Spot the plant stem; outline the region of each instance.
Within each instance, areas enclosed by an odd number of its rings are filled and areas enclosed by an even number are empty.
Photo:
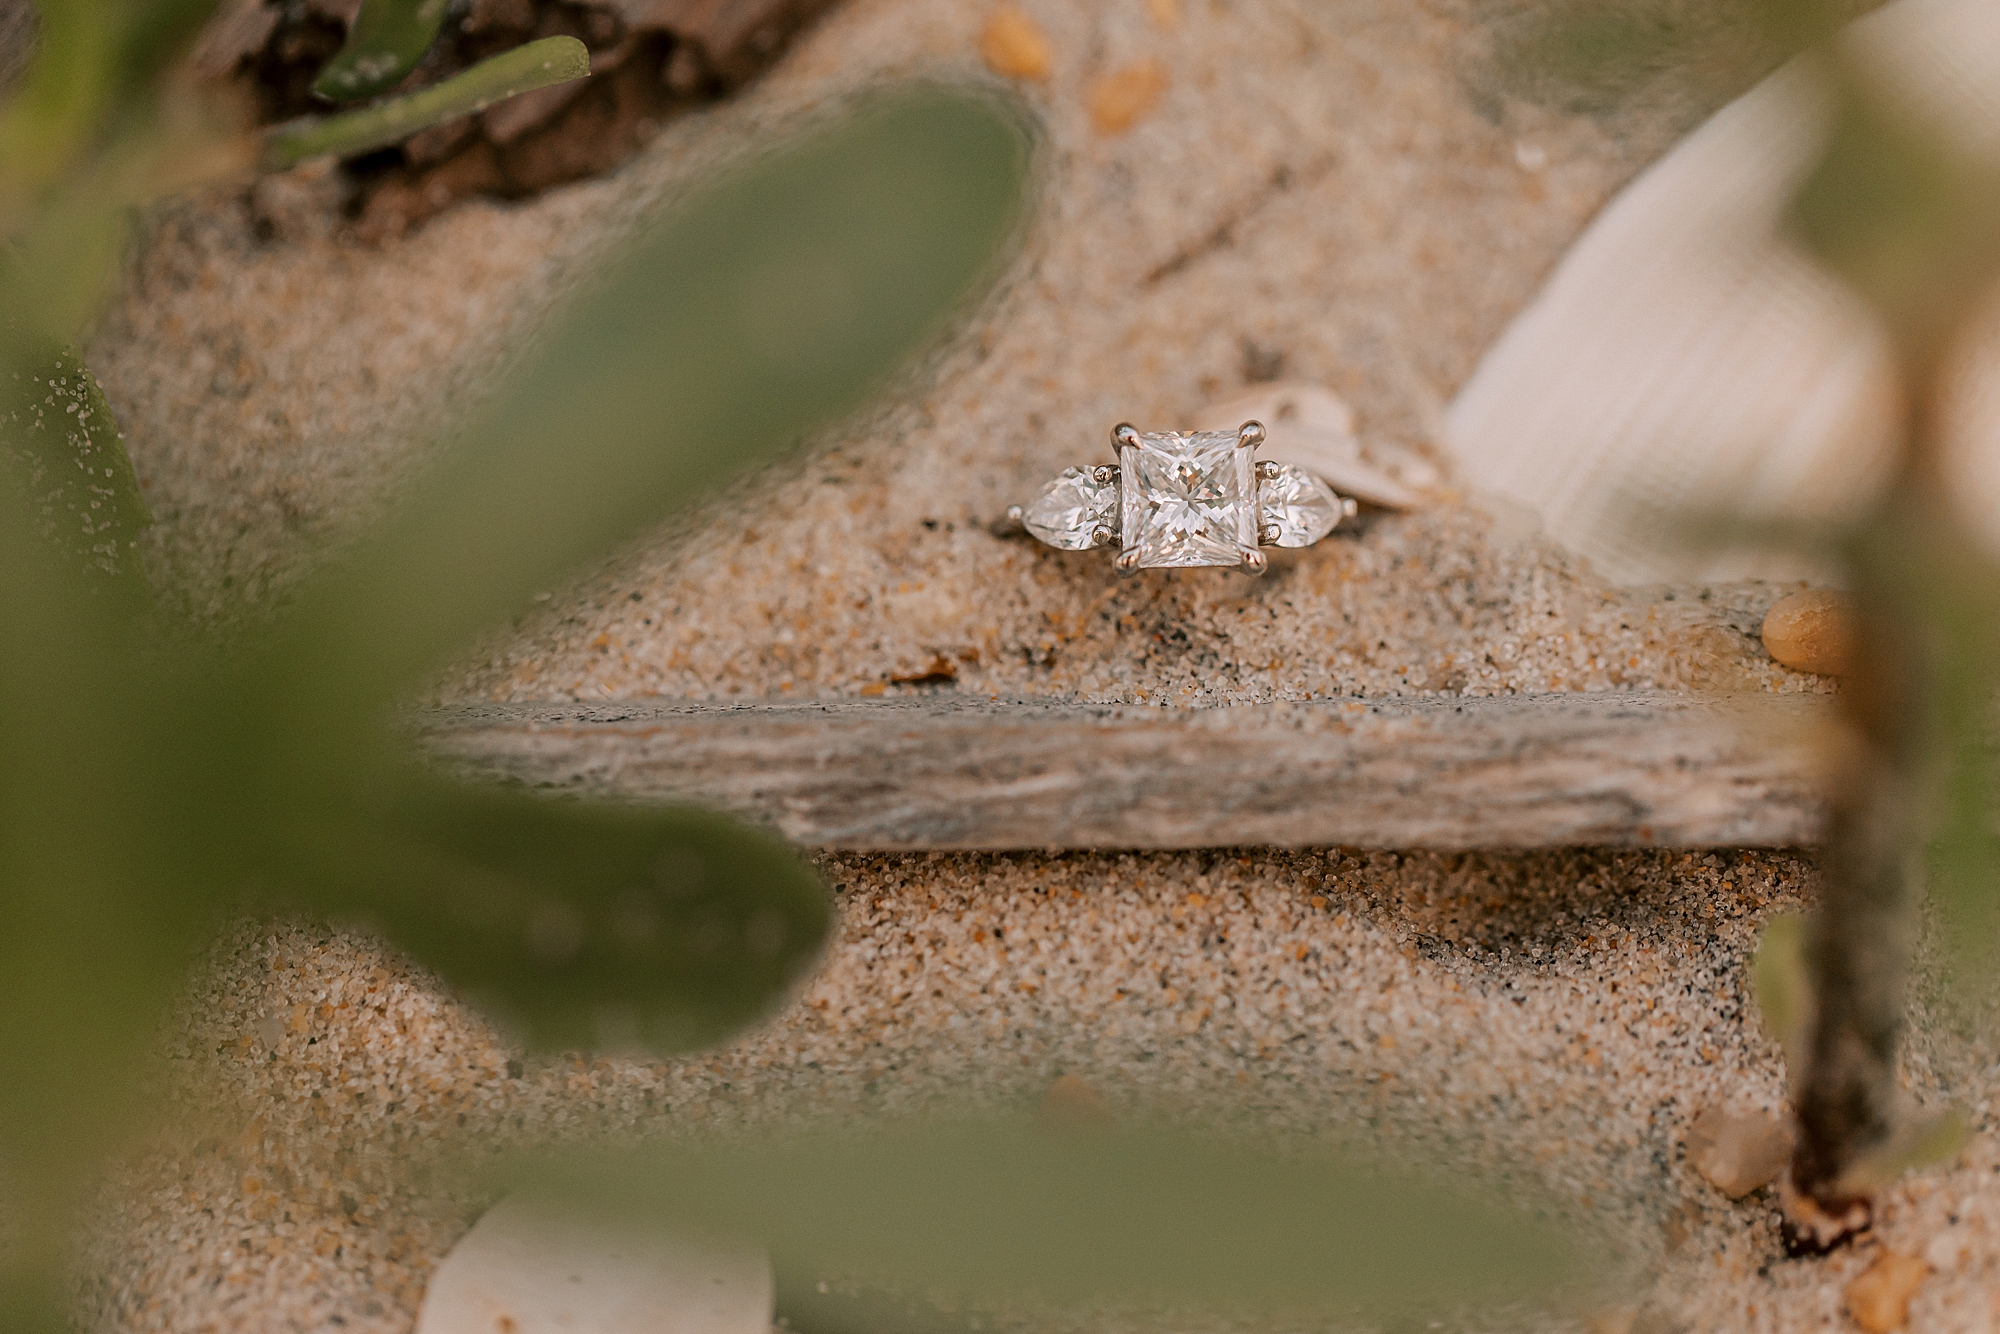
[[[264,142],[265,167],[280,171],[323,153],[350,156],[395,144],[424,129],[480,111],[501,100],[540,88],[585,77],[590,73],[588,49],[575,38],[560,36],[541,39],[495,56],[429,88],[351,112],[322,118],[304,118],[273,127]]]
[[[1799,1133],[1791,1168],[1790,1218],[1795,1248],[1820,1251],[1870,1226],[1873,1183],[1856,1170],[1898,1130],[1897,1053],[1904,1022],[1905,982],[1915,929],[1914,908],[1929,827],[1925,815],[1935,784],[1934,717],[1939,675],[1933,621],[1933,581],[1954,577],[1948,563],[1954,522],[1944,501],[1940,465],[1942,376],[1931,339],[1904,341],[1905,420],[1900,470],[1885,500],[1848,553],[1859,621],[1855,656],[1838,698],[1850,745],[1837,782],[1823,864],[1822,902],[1806,952],[1814,1003],[1805,1064],[1793,1087]]]

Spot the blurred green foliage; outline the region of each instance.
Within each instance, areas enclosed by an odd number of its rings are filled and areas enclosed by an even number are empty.
[[[138,562],[137,539],[151,521],[115,420],[99,385],[75,350],[44,338],[39,345],[22,339],[22,354],[0,382],[0,478],[19,491],[35,533],[95,592],[118,600],[137,610],[149,600],[149,590]]]
[[[1637,107],[1681,124],[1713,111],[1790,57],[1829,37],[1842,20],[1871,7],[1877,0],[1486,0],[1479,12],[1493,39],[1492,59],[1503,91],[1568,112],[1605,116]]]
[[[131,541],[144,514],[101,398],[67,344],[110,283],[124,208],[216,161],[240,164],[241,134],[191,111],[156,70],[196,14],[190,6],[128,2],[69,10],[41,58],[81,82],[58,89],[42,67],[0,122],[36,151],[0,163],[0,188],[23,258],[0,272],[9,299],[50,298],[0,340],[0,382],[32,385],[4,423],[10,485],[1,488],[0,687],[0,1051],[0,1190],[25,1232],[0,1258],[0,1326],[60,1329],[68,1235],[101,1162],[145,1122],[137,1070],[191,954],[227,914],[295,910],[367,921],[538,1050],[608,1046],[666,1054],[713,1042],[767,1012],[813,963],[831,927],[827,896],[799,857],[767,835],[697,811],[602,805],[453,783],[424,769],[390,720],[398,703],[455,651],[545,589],[741,469],[772,458],[873,392],[992,275],[1024,211],[1032,137],[1016,109],[981,95],[927,86],[874,95],[714,180],[651,223],[577,294],[517,372],[387,519],[301,588],[277,617],[237,642],[212,643],[92,584],[139,585]],[[1538,1295],[1570,1272],[1571,1240],[1527,1215],[1382,1172],[1140,1132],[1063,1141],[981,1126],[542,1164],[535,1175],[600,1208],[674,1201],[685,1222],[755,1233],[795,1266],[860,1268],[889,1280],[1064,1296],[1107,1291],[1391,1312],[1426,1303]],[[323,124],[364,126],[390,102]]]
[[[1871,307],[1895,357],[1903,412],[1896,469],[1874,510],[1841,532],[1789,532],[1717,515],[1683,525],[1682,537],[1807,543],[1842,562],[1860,610],[1860,645],[1840,695],[1844,731],[1817,913],[1810,920],[1786,915],[1769,923],[1750,969],[1768,1032],[1784,1046],[1800,1133],[1792,1183],[1821,1210],[1794,1217],[1815,1247],[1839,1241],[1853,1211],[1903,1169],[1953,1154],[1966,1131],[1957,1113],[1912,1119],[1894,1081],[1910,940],[1920,891],[1940,907],[1958,983],[1984,989],[2000,971],[2000,840],[1995,837],[1993,729],[2000,688],[2000,564],[1965,528],[1946,469],[1951,360],[1972,319],[2000,295],[2000,165],[1974,147],[1987,128],[1954,126],[1930,90],[1908,86],[1911,73],[1845,25],[1874,0],[1560,0],[1546,5],[1497,2],[1489,18],[1505,90],[1565,109],[1604,113],[1629,107],[1706,114],[1787,58],[1826,93],[1827,118],[1818,158],[1793,199],[1789,221],[1794,239]]]
[[[780,1273],[837,1276],[884,1290],[919,1279],[970,1303],[1132,1301],[1228,1311],[1392,1320],[1472,1304],[1540,1303],[1579,1276],[1584,1253],[1570,1231],[1532,1215],[1525,1191],[1504,1207],[1477,1193],[1319,1153],[1286,1153],[1147,1126],[1067,1131],[991,1119],[874,1128],[870,1131],[714,1142],[615,1155],[547,1159],[511,1176],[512,1184],[557,1206],[612,1213],[767,1246]]]
[[[766,1011],[815,959],[831,921],[826,896],[798,857],[765,835],[698,812],[603,807],[446,783],[417,769],[388,718],[399,693],[482,628],[731,472],[770,457],[862,398],[942,324],[992,268],[1024,200],[1028,138],[1014,111],[978,96],[923,89],[878,97],[724,178],[657,221],[577,297],[542,349],[402,510],[249,643],[218,646],[172,631],[89,589],[105,554],[130,578],[129,522],[112,554],[32,516],[35,503],[105,503],[130,520],[136,496],[107,414],[47,431],[46,414],[71,402],[102,412],[86,372],[42,330],[15,331],[0,349],[0,385],[61,379],[61,402],[31,398],[7,421],[11,485],[0,489],[0,619],[0,963],[10,987],[0,1038],[0,1182],[28,1234],[0,1260],[0,1309],[12,1327],[57,1327],[64,1236],[97,1164],[139,1120],[134,1071],[191,952],[223,912],[290,907],[366,919],[542,1048],[605,1044],[671,1052],[712,1041]],[[130,195],[89,181],[105,149],[136,158],[163,145],[109,124],[95,142],[72,145],[83,181],[9,179],[16,193],[115,213]],[[53,488],[51,474],[88,467],[82,490]],[[64,211],[28,207],[20,215],[31,233]],[[99,497],[88,483],[101,470],[116,484]]]
[[[1885,85],[1885,77],[1848,56],[1829,61],[1836,82],[1835,112],[1828,143],[1793,204],[1794,229],[1816,256],[1870,304],[1894,337],[1907,368],[1931,377],[1943,369],[1933,363],[1947,341],[1961,332],[1976,303],[1990,296],[1990,280],[2000,265],[2000,166],[1966,149],[1947,127],[1921,119],[1906,93]],[[1926,449],[1927,440],[1914,439],[1905,446],[1914,453]],[[1911,392],[1926,392],[1929,386],[1921,381]]]
[[[1812,1011],[1811,980],[1806,955],[1807,921],[1803,915],[1786,913],[1771,918],[1765,925],[1751,962],[1750,975],[1764,1033],[1782,1046],[1789,1069],[1801,1070],[1805,1054],[1805,1038]]]
[[[1857,718],[1880,720],[1894,735],[1871,740],[1910,753],[1907,779],[1920,786],[1921,817],[1913,833],[1912,866],[1929,850],[1924,886],[1942,912],[1960,983],[1982,986],[2000,962],[2000,840],[1995,837],[1992,733],[2000,690],[2000,563],[1967,528],[1955,507],[1947,468],[1952,356],[1980,310],[2000,295],[2000,163],[1978,153],[1954,126],[1921,115],[1912,93],[1843,43],[1822,57],[1834,90],[1834,113],[1824,153],[1794,201],[1792,223],[1803,244],[1872,306],[1898,357],[1904,412],[1899,470],[1878,509],[1848,536],[1844,549],[1871,637],[1860,668],[1845,687]]]

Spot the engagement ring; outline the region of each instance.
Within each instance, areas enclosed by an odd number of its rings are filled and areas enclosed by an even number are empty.
[[[1260,547],[1308,547],[1356,512],[1356,501],[1337,495],[1321,478],[1296,464],[1256,460],[1256,450],[1265,438],[1265,426],[1253,419],[1234,431],[1140,433],[1127,423],[1112,430],[1117,465],[1065,469],[1031,505],[1011,507],[1007,517],[1046,544],[1067,551],[1119,544],[1115,567],[1122,575],[1159,567],[1236,567],[1250,574],[1262,574],[1269,564]]]

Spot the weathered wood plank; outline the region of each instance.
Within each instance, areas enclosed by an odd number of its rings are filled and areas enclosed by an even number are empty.
[[[693,801],[741,812],[808,846],[855,849],[1173,848],[1240,845],[1329,845],[1454,849],[1574,845],[1783,846],[1814,842],[1824,819],[1812,739],[1827,702],[1810,696],[1707,698],[1665,694],[1569,695],[1372,702],[1335,701],[1192,710],[926,697],[913,699],[740,704],[672,702],[466,706],[427,714],[418,727],[430,751],[460,773],[648,801]]]

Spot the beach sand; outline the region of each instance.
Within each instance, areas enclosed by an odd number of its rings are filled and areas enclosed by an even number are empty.
[[[1082,1075],[1124,1116],[1181,1110],[1278,1136],[1381,1136],[1391,1150],[1463,1165],[1523,1164],[1580,1219],[1626,1249],[1624,1293],[1566,1321],[1605,1330],[1841,1328],[1840,1290],[1883,1245],[1931,1259],[1911,1328],[1989,1329],[2000,1290],[2000,1196],[1986,1057],[1927,1021],[1908,1058],[1912,1096],[1970,1107],[1982,1129],[1960,1163],[1890,1191],[1875,1241],[1820,1261],[1782,1261],[1768,1192],[1732,1205],[1684,1164],[1679,1142],[1703,1106],[1779,1107],[1783,1071],[1746,998],[1742,964],[1764,918],[1812,902],[1811,859],[1791,852],[1487,852],[1220,850],[1186,853],[822,857],[841,917],[823,972],[763,1029],[688,1060],[527,1059],[431,978],[357,931],[314,922],[242,923],[215,945],[161,1035],[167,1127],[115,1170],[89,1250],[88,1308],[106,1330],[409,1330],[428,1274],[479,1203],[395,1170],[468,1144],[658,1134],[972,1101],[1026,1109],[1059,1074]],[[434,700],[802,697],[927,688],[1208,706],[1274,698],[1630,688],[1826,690],[1764,656],[1755,627],[1780,587],[1614,589],[1545,541],[1449,492],[1417,514],[1375,514],[1252,581],[1220,571],[1155,572],[1115,582],[1105,553],[1062,554],[990,534],[988,524],[1062,465],[1099,458],[1111,422],[1171,427],[1274,367],[1347,396],[1367,437],[1430,451],[1445,402],[1593,212],[1668,140],[1661,125],[1605,125],[1482,100],[1477,17],[1446,4],[1027,4],[1055,50],[1051,78],[1018,89],[1045,124],[1042,194],[1021,255],[992,300],[907,396],[814,444],[771,476],[666,522],[437,675]],[[259,614],[380,510],[604,246],[748,138],[879,74],[977,78],[986,5],[965,0],[854,0],[829,17],[750,93],[664,129],[653,149],[615,176],[517,206],[468,205],[379,250],[344,240],[309,174],[163,209],[89,355],[120,417],[157,520],[146,557],[168,603],[208,622]],[[1122,135],[1091,126],[1093,81],[1144,60],[1167,71],[1161,101]]]

